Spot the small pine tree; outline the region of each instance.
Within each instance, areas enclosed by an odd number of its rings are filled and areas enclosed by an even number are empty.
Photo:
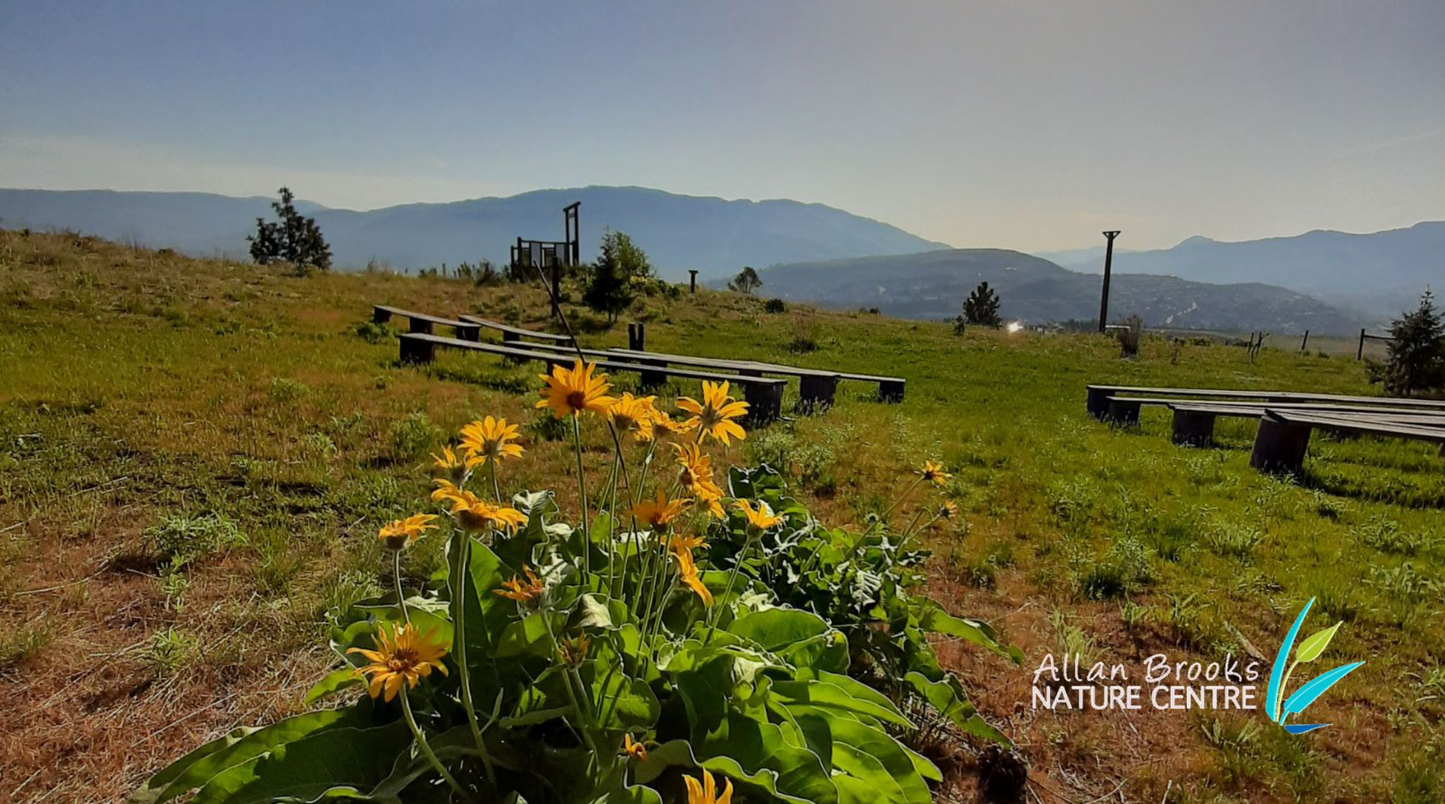
[[[982,326],[996,329],[1001,327],[1003,323],[1000,314],[1000,301],[996,292],[990,288],[988,282],[984,281],[979,284],[963,304],[963,317],[966,325]]]
[[[645,252],[625,233],[608,230],[602,238],[600,255],[595,265],[590,268],[583,294],[583,302],[593,309],[607,314],[610,322],[615,322],[621,312],[627,309],[637,297],[640,285],[654,273]]]
[[[751,295],[763,285],[762,281],[757,272],[750,266],[745,266],[730,282],[728,286],[730,290],[744,294]]]
[[[294,264],[299,274],[313,268],[323,271],[329,270],[331,262],[331,251],[314,219],[300,214],[294,206],[294,196],[287,187],[279,189],[280,200],[271,204],[279,220],[273,223],[257,217],[257,233],[249,237],[251,258],[258,264],[266,265],[276,262]]]
[[[1388,357],[1384,372],[1384,380],[1387,393],[1397,396],[1408,396],[1412,394],[1439,390],[1445,386],[1445,329],[1440,314],[1434,307],[1432,294],[1428,289],[1422,296],[1419,306],[1415,311],[1406,313],[1392,323],[1390,330],[1393,339],[1388,345]]]

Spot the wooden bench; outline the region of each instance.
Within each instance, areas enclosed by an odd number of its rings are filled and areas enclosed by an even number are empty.
[[[1335,414],[1268,408],[1261,418],[1250,460],[1251,466],[1260,471],[1276,473],[1298,473],[1302,467],[1311,432],[1315,427],[1333,431],[1421,440],[1440,445],[1445,452],[1445,427],[1432,427],[1375,419],[1347,419]]]
[[[742,376],[759,377],[770,374],[799,378],[799,407],[807,411],[817,411],[831,406],[834,402],[839,375],[835,372],[789,367],[776,367],[751,361],[716,359],[614,348],[603,351],[583,350],[587,354],[594,354],[609,361],[634,363],[648,367],[643,373],[653,372],[670,365],[675,365],[712,370],[733,371]]]
[[[780,379],[722,374],[715,372],[652,366],[613,360],[599,359],[593,361],[598,368],[611,372],[637,372],[644,387],[660,383],[668,377],[732,383],[743,388],[744,398],[749,404],[748,420],[755,425],[767,424],[780,416],[785,381]],[[437,347],[481,352],[521,360],[539,361],[551,365],[572,365],[577,358],[576,352],[540,350],[449,338],[423,333],[399,334],[401,362],[414,364],[434,361]]]
[[[707,358],[618,348],[612,348],[609,352],[641,359],[649,359],[677,364],[710,365],[730,367],[742,372],[752,371],[783,376],[800,377],[800,388],[811,384],[817,389],[811,394],[805,389],[802,394],[805,400],[811,397],[824,398],[831,404],[838,380],[847,380],[878,383],[879,399],[886,402],[901,402],[904,396],[906,382],[904,378],[804,368],[758,361]]]
[[[1269,403],[1315,403],[1348,404],[1409,409],[1427,409],[1445,412],[1445,401],[1338,395],[1286,391],[1268,390],[1190,389],[1101,385],[1088,385],[1086,406],[1089,413],[1098,419],[1122,424],[1137,424],[1141,404],[1145,400],[1115,399],[1125,394],[1144,394],[1153,404],[1158,397],[1172,397],[1184,402],[1192,398],[1197,401],[1254,400]]]
[[[1121,416],[1116,411],[1124,405],[1138,406],[1157,405],[1169,408],[1173,415],[1171,439],[1175,444],[1200,447],[1210,446],[1213,442],[1214,423],[1217,417],[1259,418],[1268,409],[1286,410],[1340,415],[1350,419],[1373,420],[1430,426],[1445,426],[1445,415],[1429,410],[1386,408],[1361,405],[1337,405],[1325,403],[1277,403],[1230,401],[1216,403],[1188,400],[1148,398],[1110,397],[1111,420]]]
[[[480,341],[480,326],[474,322],[448,319],[385,305],[373,305],[373,321],[377,323],[385,323],[395,316],[408,318],[410,333],[432,334],[434,326],[439,325],[453,328],[459,338],[471,341]]]
[[[463,321],[483,327],[501,332],[503,343],[512,343],[519,342],[524,338],[551,343],[564,344],[572,344],[572,339],[565,335],[530,330],[505,324],[473,315],[464,314],[458,317]]]

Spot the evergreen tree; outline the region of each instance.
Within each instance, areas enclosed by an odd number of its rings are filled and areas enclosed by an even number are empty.
[[[620,314],[632,304],[645,280],[652,276],[652,268],[644,251],[625,233],[608,230],[603,236],[599,258],[589,272],[582,299],[590,308],[607,314],[610,321],[615,322]]]
[[[964,322],[969,325],[990,327],[996,329],[1001,327],[1003,322],[1000,316],[1000,301],[996,292],[991,289],[986,281],[979,284],[963,304],[963,314]]]
[[[1432,294],[1428,289],[1422,296],[1419,307],[1415,311],[1406,313],[1392,323],[1390,330],[1393,339],[1388,346],[1388,358],[1384,373],[1386,392],[1396,396],[1406,396],[1416,393],[1440,390],[1445,384],[1445,331],[1440,314],[1434,307]]]
[[[314,219],[300,214],[295,208],[293,195],[287,187],[279,189],[280,200],[271,204],[279,220],[273,223],[258,217],[256,234],[249,237],[251,258],[258,264],[265,265],[277,262],[293,264],[300,273],[313,268],[324,271],[329,270],[331,261],[330,249]]]
[[[752,295],[763,283],[756,271],[750,266],[745,266],[734,278],[729,284],[729,289],[741,293]]]

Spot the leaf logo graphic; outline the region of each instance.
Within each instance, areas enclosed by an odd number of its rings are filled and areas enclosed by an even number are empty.
[[[1365,662],[1356,662],[1335,668],[1302,685],[1292,696],[1284,697],[1291,675],[1299,664],[1313,662],[1321,656],[1340,627],[1342,622],[1321,630],[1306,638],[1295,648],[1296,637],[1315,600],[1311,598],[1299,614],[1287,634],[1273,665],[1267,689],[1266,707],[1269,717],[1291,734],[1301,734],[1324,727],[1330,724],[1289,724],[1285,722],[1291,714],[1300,714],[1323,693]],[[1294,660],[1285,665],[1293,648]]]

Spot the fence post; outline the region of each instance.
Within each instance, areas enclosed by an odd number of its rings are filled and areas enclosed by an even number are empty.
[[[1360,332],[1359,340],[1357,350],[1357,361],[1362,360],[1363,346],[1365,339],[1365,330],[1363,327]]]
[[[690,281],[690,293],[696,293],[696,289],[697,285],[696,281],[698,270],[696,269],[689,269]]]
[[[1303,336],[1302,341],[1300,348],[1300,352],[1302,353],[1306,351],[1310,330],[1306,329]]]

